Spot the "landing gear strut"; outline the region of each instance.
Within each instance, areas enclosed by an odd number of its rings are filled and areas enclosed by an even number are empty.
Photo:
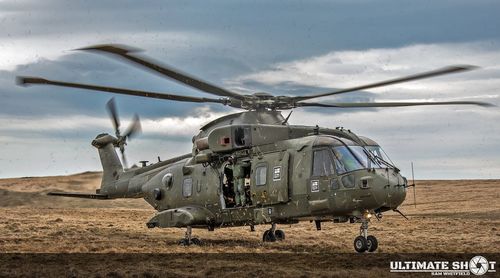
[[[271,229],[265,231],[263,235],[263,241],[266,242],[270,242],[281,241],[285,239],[285,235],[284,231],[280,230],[276,230],[276,224],[274,223],[272,223],[272,225]]]
[[[192,244],[196,245],[200,245],[203,243],[197,238],[193,238],[192,235],[192,227],[190,226],[188,226],[185,234],[185,238],[180,240],[179,243],[179,245],[186,246],[188,246]]]
[[[362,223],[360,229],[360,235],[355,238],[354,243],[354,247],[357,252],[361,253],[366,251],[370,252],[374,252],[378,247],[378,242],[375,236],[369,235],[368,234],[368,229],[369,219],[368,219],[364,217],[362,219]]]

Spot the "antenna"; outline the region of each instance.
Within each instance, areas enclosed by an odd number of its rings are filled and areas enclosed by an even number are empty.
[[[414,171],[413,162],[411,162],[412,179],[413,187],[414,202],[414,206],[416,209],[416,186],[414,176]]]

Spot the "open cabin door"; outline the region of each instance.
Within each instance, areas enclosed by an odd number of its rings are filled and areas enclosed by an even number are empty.
[[[281,203],[285,203],[289,201],[288,182],[288,176],[290,154],[286,151],[280,151],[282,152],[268,153],[258,157],[254,158],[252,162],[251,193],[252,201],[254,205],[267,205]]]

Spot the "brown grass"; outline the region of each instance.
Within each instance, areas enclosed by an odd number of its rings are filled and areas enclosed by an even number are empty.
[[[290,226],[282,224],[279,228],[285,230],[287,239],[283,242],[263,243],[260,236],[268,226],[257,226],[254,233],[247,227],[219,229],[213,232],[202,230],[194,230],[195,235],[203,240],[204,246],[178,247],[177,242],[184,234],[184,229],[148,229],[144,223],[156,212],[141,199],[125,200],[91,200],[46,196],[47,192],[54,190],[93,192],[100,184],[100,173],[85,173],[70,176],[10,179],[0,180],[0,253],[57,253],[61,252],[78,253],[166,253],[170,254],[215,253],[226,254],[230,253],[261,254],[273,253],[279,256],[286,254],[320,254],[343,253],[349,256],[354,252],[352,242],[359,230],[359,224],[346,224],[323,223],[322,231],[316,231],[314,224],[306,222]],[[386,213],[381,221],[373,220],[370,226],[370,233],[377,236],[379,243],[379,253],[498,253],[500,242],[500,180],[462,180],[458,181],[417,181],[417,209],[413,205],[413,193],[411,188],[401,210],[410,218],[409,222],[396,213]],[[325,268],[314,270],[300,267],[308,264],[295,263],[285,268],[281,263],[269,269],[278,276],[286,276],[294,274],[341,276],[344,270],[338,269],[333,272],[325,272]],[[192,275],[197,276],[216,275],[227,273],[226,267],[234,270],[233,264],[219,258]],[[245,261],[246,267],[255,268],[252,264],[259,264],[260,260]],[[242,272],[251,276],[262,276],[260,272]],[[377,269],[382,275],[388,273],[387,268]],[[180,262],[187,263],[187,259]]]

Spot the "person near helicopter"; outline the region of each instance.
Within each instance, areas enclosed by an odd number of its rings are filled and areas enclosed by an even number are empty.
[[[245,206],[247,203],[247,198],[245,192],[245,167],[249,167],[248,162],[240,161],[242,162],[236,162],[234,157],[233,159],[233,172],[234,182],[235,206],[238,207]]]
[[[234,160],[232,156],[228,158],[228,162],[227,163],[224,167],[223,193],[224,198],[227,206],[231,207],[235,206],[235,200],[234,191],[235,193],[234,184]]]

